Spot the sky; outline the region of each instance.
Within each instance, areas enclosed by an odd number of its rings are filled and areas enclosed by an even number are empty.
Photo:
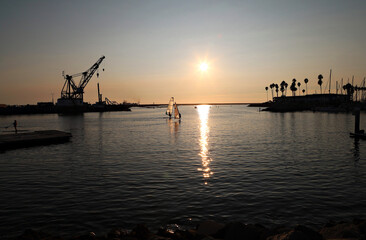
[[[303,78],[309,78],[308,93],[318,93],[317,76],[323,73],[325,85],[329,79],[329,72],[332,68],[332,82],[354,78],[355,84],[360,84],[366,75],[366,1],[348,0],[266,0],[247,1],[201,0],[100,1],[65,0],[59,1],[1,0],[0,15],[0,104],[32,104],[59,99],[64,80],[62,73],[73,74],[87,71],[103,54],[105,58],[102,63],[99,78],[95,74],[85,89],[84,100],[93,103],[97,101],[97,83],[99,82],[103,96],[118,102],[167,103],[172,95],[178,103],[197,103],[264,102],[267,98],[265,87],[283,81],[290,83],[293,78],[303,83]],[[205,73],[198,69],[201,62],[207,62],[208,69]]]

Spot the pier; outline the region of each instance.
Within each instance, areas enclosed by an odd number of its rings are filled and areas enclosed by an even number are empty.
[[[26,147],[51,144],[67,142],[72,137],[71,133],[55,130],[47,130],[43,131],[37,131],[33,132],[21,133],[8,134],[0,135],[0,150],[5,150]]]

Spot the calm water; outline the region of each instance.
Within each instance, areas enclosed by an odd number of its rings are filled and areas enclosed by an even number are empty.
[[[14,150],[0,154],[0,237],[16,235],[29,227],[63,235],[93,231],[99,234],[116,227],[129,228],[137,223],[145,222],[154,229],[165,225],[192,226],[201,220],[210,219],[227,222],[236,220],[248,223],[261,223],[266,225],[287,224],[323,224],[330,220],[348,220],[354,217],[366,217],[366,141],[356,141],[347,134],[353,130],[354,119],[352,115],[305,112],[297,113],[278,113],[258,112],[257,108],[237,106],[181,106],[183,120],[179,122],[163,118],[165,109],[134,108],[132,112],[88,113],[81,116],[69,116],[47,115],[0,117],[0,127],[8,126],[17,118],[19,128],[28,130],[57,129],[71,132],[73,136],[70,143]],[[361,128],[366,128],[366,114],[361,114]]]

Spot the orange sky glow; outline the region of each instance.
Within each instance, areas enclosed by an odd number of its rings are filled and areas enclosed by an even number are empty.
[[[308,93],[320,92],[316,77],[323,73],[325,85],[329,78],[329,69],[333,70],[332,81],[346,82],[354,76],[355,84],[360,83],[366,75],[366,50],[364,42],[366,35],[364,28],[366,3],[362,1],[287,1],[274,3],[274,1],[191,1],[171,2],[159,1],[127,1],[104,3],[95,2],[86,5],[81,2],[48,1],[44,2],[22,2],[4,1],[2,9],[0,30],[6,35],[2,36],[0,71],[0,104],[32,104],[59,99],[64,80],[61,73],[74,74],[88,70],[102,55],[106,57],[101,66],[105,71],[100,71],[99,79],[95,74],[85,89],[84,100],[93,103],[97,101],[97,83],[99,82],[103,96],[118,102],[167,103],[173,95],[178,103],[245,103],[266,101],[267,95],[264,88],[272,83],[289,82],[294,78],[303,83],[304,78],[309,78]]]

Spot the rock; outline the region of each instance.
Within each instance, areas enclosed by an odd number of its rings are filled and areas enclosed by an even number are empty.
[[[121,239],[127,236],[128,235],[128,231],[124,229],[114,229],[109,232],[107,236],[108,240],[116,240]]]
[[[215,237],[227,240],[245,239],[245,224],[238,222],[234,222],[228,224],[216,234],[215,233]]]
[[[132,230],[131,235],[133,236],[140,240],[148,240],[151,234],[148,228],[143,224],[139,224]]]
[[[290,231],[293,229],[291,228],[286,226],[280,225],[281,226],[277,226],[269,230],[268,233],[267,237],[270,236],[272,236],[285,233]]]
[[[346,238],[353,239],[366,239],[366,221],[358,220],[356,220],[351,223],[344,223],[346,222],[339,223],[329,227],[328,228],[328,224],[319,231],[322,236],[326,239]]]
[[[359,231],[366,239],[366,220],[364,220],[360,222],[359,221],[358,226]]]
[[[299,225],[300,226],[297,226],[293,229],[288,232],[268,237],[267,240],[323,240],[323,239],[322,235],[315,231],[307,227]]]
[[[218,240],[210,236],[206,236],[203,238],[199,240]]]
[[[171,240],[171,238],[169,238],[157,235],[151,235],[149,239],[150,240]]]
[[[97,238],[95,233],[93,232],[88,232],[90,233],[78,236],[71,238],[74,240],[95,240],[99,239]]]
[[[269,230],[258,224],[252,225],[254,224],[250,224],[246,225],[242,223],[236,222],[232,223],[228,223],[224,228],[220,229],[217,233],[213,235],[213,237],[228,240],[245,239],[262,240],[266,239],[267,236],[269,236]]]
[[[174,233],[170,231],[165,228],[160,228],[157,233],[156,235],[161,236],[167,238],[172,238],[174,235]]]
[[[189,240],[202,239],[198,235],[195,230],[188,230],[184,231],[182,230],[178,230],[174,232],[174,237],[173,235],[172,239],[179,240]]]
[[[223,229],[225,226],[224,224],[218,223],[214,221],[205,221],[201,223],[197,226],[197,234],[206,235],[212,235],[216,234],[219,230]]]

